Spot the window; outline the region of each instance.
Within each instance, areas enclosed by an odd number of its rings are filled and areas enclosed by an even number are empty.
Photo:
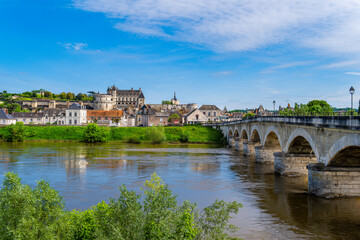
[[[26,122],[26,119],[23,119],[23,122]]]
[[[76,125],[77,124],[77,120],[74,120],[74,124]]]
[[[73,121],[69,120],[69,124],[72,124],[72,122]]]
[[[211,112],[208,112],[208,116],[211,116]]]
[[[163,118],[160,118],[161,123],[163,120]]]
[[[101,117],[98,117],[98,120],[101,120]]]
[[[196,120],[199,120],[199,115],[196,115]]]
[[[74,112],[74,117],[77,117],[77,112]]]
[[[214,112],[213,114],[214,118],[216,116],[216,112]]]
[[[206,115],[206,112],[203,112],[204,115]]]
[[[105,117],[105,120],[108,120],[108,117]]]
[[[69,111],[69,117],[73,116],[72,115],[71,111],[70,113]]]
[[[46,115],[45,119],[48,119],[48,116]]]
[[[33,119],[30,119],[30,122],[33,122]]]
[[[54,119],[57,117],[53,116],[53,120]]]

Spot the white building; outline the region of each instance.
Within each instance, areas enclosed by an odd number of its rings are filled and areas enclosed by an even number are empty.
[[[199,109],[195,109],[190,112],[191,113],[186,114],[185,119],[185,123],[188,124],[206,123],[207,122],[207,118]]]
[[[79,125],[86,124],[87,120],[87,111],[84,105],[78,103],[74,103],[67,109],[66,110],[66,115],[65,119],[66,125]]]
[[[220,121],[221,111],[219,108],[214,105],[203,105],[198,109],[207,117],[207,121],[211,122],[216,121]]]
[[[8,114],[7,110],[1,109],[0,112],[0,125],[9,125],[14,124],[16,123],[16,119],[12,117],[12,116]]]

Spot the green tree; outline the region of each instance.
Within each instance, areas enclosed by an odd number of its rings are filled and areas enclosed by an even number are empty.
[[[174,114],[173,114],[168,118],[168,122],[172,121],[171,120],[171,119],[175,118],[173,119],[177,119],[181,117],[176,113]]]
[[[67,94],[64,92],[63,92],[59,94],[59,98],[64,100],[67,99]]]
[[[72,226],[68,219],[68,215],[64,210],[64,205],[62,197],[44,181],[37,182],[37,186],[33,189],[26,185],[21,184],[21,180],[15,173],[7,173],[3,181],[2,187],[0,191],[0,239],[38,239],[42,240],[49,239],[70,239],[72,232]]]
[[[7,126],[6,128],[6,132],[7,132],[5,136],[6,141],[11,142],[20,142],[24,141],[25,137],[26,126],[24,126],[23,122],[16,122],[16,124],[12,124]]]
[[[149,140],[154,144],[159,144],[164,142],[165,140],[166,142],[166,136],[163,127],[151,127],[147,129],[145,138]]]
[[[84,97],[82,93],[78,93],[76,96],[76,100],[77,100],[81,101],[83,98]]]
[[[68,100],[72,100],[75,99],[75,94],[70,92],[67,93],[67,98]]]
[[[49,91],[44,91],[44,97],[47,98],[52,98],[53,96],[53,94]]]
[[[84,142],[90,143],[105,142],[108,140],[109,134],[109,129],[107,128],[101,127],[99,126],[95,123],[92,123],[88,124],[84,132],[83,139]]]

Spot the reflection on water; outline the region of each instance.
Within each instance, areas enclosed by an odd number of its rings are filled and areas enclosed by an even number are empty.
[[[273,174],[273,164],[263,164],[255,163],[254,159],[242,155],[230,149],[219,148],[203,145],[171,145],[167,146],[139,145],[121,145],[113,143],[98,145],[90,145],[78,143],[22,143],[16,144],[0,143],[0,169],[1,173],[9,171],[17,172],[24,182],[33,186],[38,179],[45,179],[64,196],[68,208],[84,209],[102,200],[118,196],[118,188],[123,184],[132,189],[138,189],[155,170],[177,195],[180,201],[187,199],[198,203],[199,207],[207,206],[216,199],[223,199],[227,201],[235,200],[243,203],[244,207],[237,216],[233,219],[233,223],[242,229],[235,235],[248,239],[360,239],[360,199],[335,199],[329,200],[307,195],[307,177],[300,177],[288,178]]]

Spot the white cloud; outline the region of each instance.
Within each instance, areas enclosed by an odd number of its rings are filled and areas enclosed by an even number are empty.
[[[348,61],[342,61],[329,64],[322,66],[320,67],[325,69],[342,68],[347,67],[360,66],[360,61],[358,60],[352,60]]]
[[[293,44],[317,49],[333,53],[360,53],[360,2],[356,0],[302,0],[298,1],[284,0],[175,0],[73,0],[76,7],[88,11],[105,13],[108,17],[120,19],[115,27],[121,30],[145,35],[160,36],[172,40],[188,42],[194,44],[207,47],[215,51],[245,51],[263,48],[275,44]]]
[[[67,49],[71,50],[75,50],[77,51],[82,49],[88,46],[86,43],[57,43],[63,46]]]
[[[347,72],[344,74],[353,75],[360,76],[360,72]]]

